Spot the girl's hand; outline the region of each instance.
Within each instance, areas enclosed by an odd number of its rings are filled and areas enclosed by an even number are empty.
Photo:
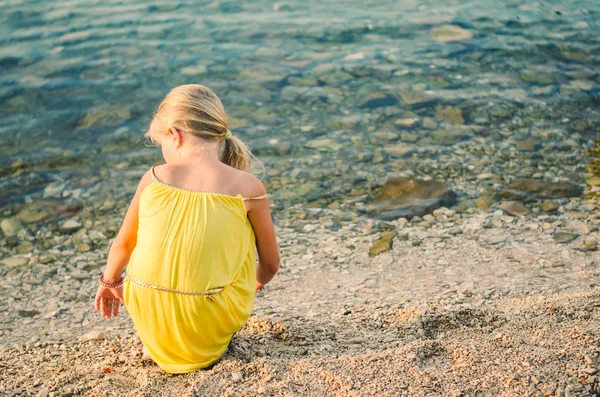
[[[95,300],[95,310],[100,312],[101,315],[107,318],[111,318],[111,314],[116,317],[118,314],[119,306],[120,302],[123,302],[123,286],[116,288],[108,288],[100,285],[97,292]]]

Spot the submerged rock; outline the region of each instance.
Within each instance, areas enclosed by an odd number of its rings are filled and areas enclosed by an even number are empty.
[[[579,237],[579,235],[570,233],[560,232],[558,232],[553,235],[554,240],[558,243],[567,243],[572,241]]]
[[[0,224],[2,231],[6,237],[13,237],[17,235],[23,228],[21,221],[16,217],[10,217],[12,218],[7,218],[1,221]]]
[[[400,177],[389,179],[385,185],[379,190],[374,198],[367,208],[368,214],[374,217],[386,220],[391,220],[403,217],[410,218],[427,214],[438,208],[443,206],[448,207],[452,206],[456,201],[456,194],[445,183],[432,180],[427,181],[413,178]]]
[[[500,196],[505,199],[510,200],[528,201],[539,200],[554,199],[580,196],[583,192],[583,187],[575,183],[566,181],[554,182],[530,179],[520,179],[511,183],[499,192]]]
[[[435,40],[443,43],[462,40],[473,38],[473,34],[470,31],[455,25],[444,25],[437,27],[433,28],[430,33],[430,37]]]
[[[59,226],[59,230],[63,233],[72,233],[82,228],[82,224],[77,221],[73,219],[69,219],[64,222]]]
[[[517,201],[502,201],[504,202],[500,203],[500,207],[509,214],[512,215],[516,215],[521,216],[526,214],[529,212],[528,208],[524,206],[521,202]]]
[[[458,124],[464,124],[464,118],[461,109],[453,107],[448,107],[444,108],[438,108],[435,115],[438,120],[449,123]]]

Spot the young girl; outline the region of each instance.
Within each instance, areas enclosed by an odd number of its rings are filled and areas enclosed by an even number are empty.
[[[193,84],[175,87],[161,103],[146,135],[161,148],[166,164],[151,168],[141,179],[120,230],[111,247],[95,301],[95,308],[105,317],[117,316],[120,302],[124,303],[145,348],[152,359],[167,373],[183,373],[209,366],[218,360],[227,348],[233,334],[240,329],[250,316],[253,307],[255,292],[271,280],[279,269],[279,254],[265,189],[260,180],[248,173],[250,153],[244,143],[228,130],[222,103],[209,88]],[[127,264],[127,275],[120,276]]]

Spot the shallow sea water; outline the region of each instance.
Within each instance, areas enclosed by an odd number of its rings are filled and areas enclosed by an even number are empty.
[[[143,146],[142,136],[158,104],[171,87],[186,83],[201,83],[213,89],[224,102],[232,131],[247,141],[266,167],[265,183],[279,204],[301,202],[309,206],[337,208],[361,201],[391,175],[404,175],[448,181],[465,201],[518,177],[570,180],[585,184],[587,154],[600,134],[600,1],[501,1],[471,0],[443,1],[255,1],[171,2],[113,1],[89,2],[5,1],[0,4],[0,202],[4,208],[43,191],[50,184],[65,180],[84,190],[115,170],[140,170],[160,161],[160,151]],[[451,42],[436,39],[436,29],[450,24],[473,36]]]

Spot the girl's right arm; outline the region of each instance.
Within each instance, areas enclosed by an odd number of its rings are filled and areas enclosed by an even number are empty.
[[[249,200],[247,201],[248,217],[255,233],[259,262],[257,266],[256,279],[257,277],[256,290],[260,289],[272,279],[279,269],[280,259],[274,228],[272,221],[268,199]],[[266,190],[260,181],[256,178],[254,183],[253,196],[260,196],[266,194]]]

